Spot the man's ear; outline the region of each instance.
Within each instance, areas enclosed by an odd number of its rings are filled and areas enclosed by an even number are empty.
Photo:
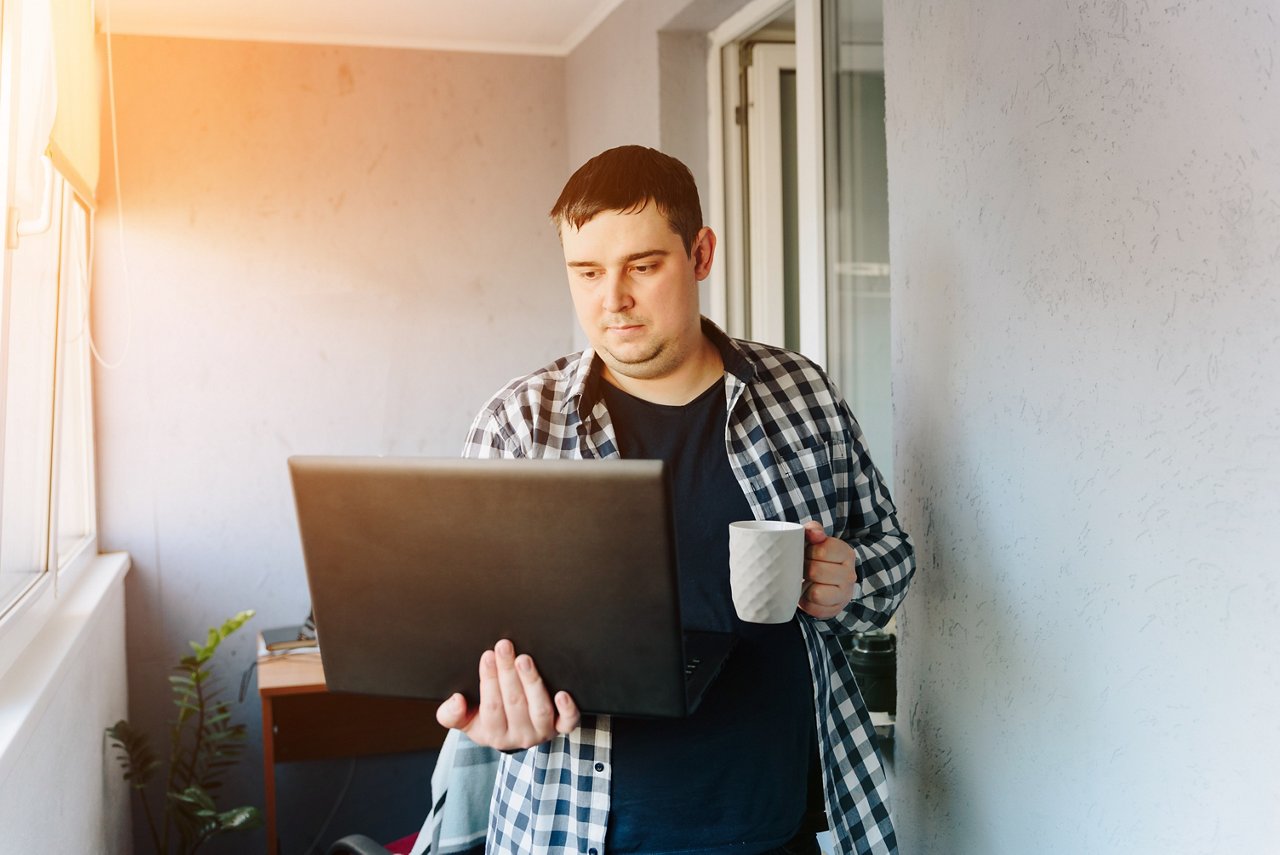
[[[696,280],[701,281],[709,276],[716,249],[716,237],[713,231],[708,227],[704,226],[699,231],[694,241],[691,256],[694,266]]]

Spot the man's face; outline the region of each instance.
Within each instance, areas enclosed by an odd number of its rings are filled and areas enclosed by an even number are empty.
[[[656,205],[650,203],[636,213],[602,212],[578,229],[562,223],[561,237],[572,297],[578,319],[592,346],[613,373],[640,380],[660,379],[671,375],[692,356],[698,353],[702,340],[697,283],[709,274],[715,239],[708,228],[701,229],[691,257]]]

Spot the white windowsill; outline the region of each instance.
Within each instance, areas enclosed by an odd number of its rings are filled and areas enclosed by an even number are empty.
[[[81,648],[101,604],[113,587],[120,584],[130,565],[128,553],[111,553],[94,556],[59,593],[34,636],[13,659],[12,663],[0,673],[0,781],[4,780],[13,760],[19,756],[28,737],[65,674],[66,666]],[[13,641],[12,633],[6,633],[4,640]]]

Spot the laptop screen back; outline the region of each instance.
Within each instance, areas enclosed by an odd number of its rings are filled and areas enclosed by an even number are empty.
[[[294,457],[290,460],[300,531],[326,677],[330,690],[443,699],[458,690],[477,701],[479,655],[501,638],[511,638],[518,652],[531,654],[551,691],[568,690],[584,712],[666,716],[684,715],[683,659],[668,491],[661,461],[627,461],[424,459]]]

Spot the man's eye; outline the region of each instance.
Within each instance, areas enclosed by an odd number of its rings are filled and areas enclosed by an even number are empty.
[[[579,273],[580,278],[587,280],[593,280],[599,278],[601,272],[597,270],[581,270]]]
[[[656,265],[652,264],[640,264],[633,267],[634,271],[641,274],[652,272]]]

